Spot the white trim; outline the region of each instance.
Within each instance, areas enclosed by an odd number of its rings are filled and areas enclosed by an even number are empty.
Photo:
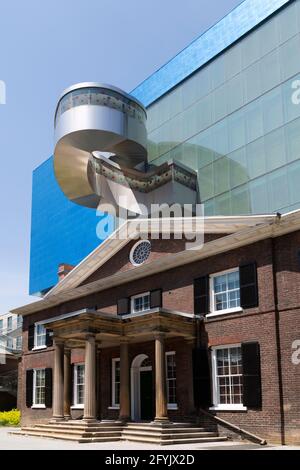
[[[214,273],[209,275],[209,286],[210,308],[210,313],[205,316],[209,318],[209,317],[227,314],[231,313],[242,312],[243,310],[241,306],[237,307],[220,310],[216,310],[215,307],[214,283],[214,279],[217,277],[236,272],[240,272],[238,267],[230,269],[219,272]]]
[[[151,308],[150,302],[151,300],[150,295],[150,291],[147,291],[130,297],[130,313],[133,314],[138,314],[142,313],[147,312],[152,309]],[[140,311],[135,311],[134,308],[134,300],[138,298],[147,297],[145,296],[149,296],[149,307]]]
[[[175,355],[175,365],[176,363],[176,352],[174,351],[168,351],[166,352],[165,353],[165,358],[166,376],[166,381],[167,395],[168,393],[168,384],[167,367],[167,356]],[[168,403],[167,405],[167,409],[170,410],[177,410],[178,408],[178,407],[177,403]],[[177,373],[176,375],[175,381],[176,387],[176,396],[177,394]]]
[[[120,407],[120,403],[118,403],[116,402],[115,389],[115,383],[116,385],[115,379],[116,363],[119,362],[120,364],[120,358],[112,358],[112,378],[111,376],[112,382],[112,405],[111,405],[114,409]]]
[[[132,265],[137,267],[142,265],[149,257],[151,253],[151,242],[148,240],[142,239],[133,245],[130,252],[129,257],[130,262]],[[149,244],[150,248],[150,252],[148,257],[141,263],[138,263],[134,262],[133,256],[134,252],[139,245],[145,242]]]
[[[32,404],[32,408],[46,408],[46,407],[45,403],[41,404],[37,404],[36,401],[36,375],[37,371],[44,370],[45,375],[45,379],[46,381],[46,377],[45,368],[43,367],[41,368],[34,368],[33,371],[33,389]],[[44,387],[45,389],[46,387],[46,382]]]
[[[170,410],[178,410],[178,405],[176,404],[167,404],[167,409]]]
[[[144,360],[149,358],[149,356],[145,354],[139,354],[132,360],[130,375],[131,373],[131,417],[133,421],[139,421],[141,418],[141,408],[140,385],[140,372],[143,371],[152,370],[152,366],[141,367],[141,365],[144,361]]]
[[[34,346],[34,348],[32,348],[32,351],[42,350],[47,349],[47,346],[45,345],[41,345],[43,346]]]
[[[35,404],[37,405],[33,405],[32,404],[31,409],[46,409],[46,405],[42,404]]]
[[[247,407],[241,404],[230,405],[222,404],[218,404],[220,405],[213,406],[209,408],[210,410],[215,411],[247,411]]]
[[[38,322],[34,324],[34,346],[33,350],[35,350],[47,348],[46,342],[47,340],[47,336],[46,329],[43,324],[42,324]],[[38,338],[37,331],[37,327],[40,326],[44,329],[45,333],[42,334],[44,335],[38,335],[40,336],[44,336],[44,344],[38,345],[37,344],[37,336]]]
[[[214,317],[218,317],[216,316],[227,314],[234,313],[243,312],[243,308],[241,307],[236,307],[238,308],[233,308],[225,310],[220,311],[216,311],[212,313],[207,314],[206,317],[207,318]]]
[[[120,405],[116,405],[114,406],[108,406],[108,409],[115,410],[119,410],[120,409]]]
[[[73,405],[70,407],[73,409],[82,409],[84,408],[84,404],[82,403],[78,403],[78,366],[85,366],[85,364],[83,363],[76,363],[74,364],[73,373],[74,373],[73,380]],[[85,367],[84,369],[84,374],[85,372]]]
[[[71,409],[77,410],[75,409],[84,409],[84,404],[75,404],[77,405],[73,405],[72,404]]]
[[[236,344],[232,344],[220,345],[211,348],[212,360],[212,372],[213,394],[213,406],[209,410],[223,411],[230,410],[235,411],[233,410],[240,411],[247,411],[247,407],[242,404],[220,404],[219,401],[218,391],[217,376],[216,353],[217,350],[234,348],[241,347],[241,342]]]

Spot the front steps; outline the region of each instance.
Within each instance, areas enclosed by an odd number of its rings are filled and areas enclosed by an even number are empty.
[[[35,436],[75,441],[80,443],[99,442],[105,442],[120,441],[123,426],[121,423],[111,422],[103,422],[85,423],[81,421],[69,421],[64,421],[55,423],[41,424],[32,426],[22,427],[20,432],[14,432],[14,434]]]
[[[154,423],[129,423],[123,428],[121,440],[126,440],[134,442],[151,443],[161,445],[186,444],[191,443],[198,443],[215,442],[227,440],[227,437],[219,437],[217,433],[207,431],[205,429],[192,424],[184,423],[171,423],[162,425]]]
[[[103,422],[85,423],[82,421],[71,421],[60,422],[23,427],[21,431],[13,432],[13,434],[34,436],[75,441],[81,443],[123,441],[128,441],[162,445],[215,442],[227,440],[227,437],[219,437],[217,433],[208,431],[205,429],[189,423],[170,423],[166,424],[148,423],[130,423],[124,424],[117,422]]]

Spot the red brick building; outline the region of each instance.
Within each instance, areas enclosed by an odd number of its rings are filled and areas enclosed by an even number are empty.
[[[130,234],[124,239],[111,236],[82,262],[67,274],[43,299],[15,310],[23,316],[23,355],[19,367],[19,407],[22,412],[23,426],[69,419],[83,418],[83,422],[108,421],[132,422],[179,423],[196,422],[209,427],[215,426],[221,434],[235,432],[235,426],[273,442],[300,443],[300,367],[297,350],[300,344],[300,211],[281,216],[211,217],[205,219],[205,242],[201,248],[185,250],[185,240],[176,238],[176,228],[170,240],[155,236],[148,240],[132,239]],[[119,229],[119,233],[130,226],[129,222]],[[226,421],[215,420],[213,416]]]

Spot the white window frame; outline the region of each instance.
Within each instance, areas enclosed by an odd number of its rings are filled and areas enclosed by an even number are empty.
[[[10,336],[7,337],[6,345],[7,349],[12,350],[14,349],[14,338],[13,338]]]
[[[221,345],[212,348],[211,352],[212,356],[212,371],[213,393],[213,406],[209,410],[222,411],[247,411],[247,407],[242,404],[219,404],[219,396],[217,378],[217,367],[216,360],[217,356],[216,351],[221,349],[240,348],[242,344],[238,343],[238,344]]]
[[[13,330],[13,318],[12,316],[8,316],[7,319],[7,332],[9,332]],[[11,322],[11,324],[9,327],[9,323]]]
[[[239,271],[239,268],[234,268],[232,269],[227,270],[220,272],[214,273],[209,276],[209,280],[210,302],[210,313],[205,317],[211,317],[226,314],[238,312],[244,311],[243,310],[241,306],[233,308],[231,308],[220,310],[216,310],[215,302],[214,281],[215,278],[223,275],[228,274]]]
[[[168,391],[168,382],[169,380],[167,374],[167,357],[172,355],[175,356],[175,362],[176,360],[176,352],[174,351],[169,351],[165,353],[166,375],[166,380],[167,396],[167,398],[169,394]],[[177,410],[178,408],[178,407],[177,403],[168,403],[167,405],[167,409],[170,410]],[[177,373],[176,375],[175,383],[176,385],[176,401],[177,399]]]
[[[45,381],[46,379],[46,375],[45,368],[37,368],[33,369],[33,397],[32,404],[31,408],[36,409],[42,409],[46,408],[45,402],[44,404],[36,404],[36,383],[37,371],[44,370],[45,376]],[[46,387],[46,382],[45,384],[45,389]]]
[[[150,295],[150,291],[146,292],[132,296],[130,298],[130,312],[138,314],[139,313],[143,313],[148,311],[151,309],[150,300],[151,300]],[[149,296],[149,307],[146,309],[139,311],[135,311],[134,308],[134,300],[138,298],[147,297],[145,296]]]
[[[115,388],[116,383],[115,379],[116,373],[115,375],[116,367],[116,363],[119,362],[120,364],[120,358],[113,358],[112,361],[112,378],[111,376],[112,384],[112,405],[108,408],[111,409],[119,409],[120,407],[120,403],[116,403]]]
[[[74,373],[73,380],[73,404],[71,407],[71,409],[84,409],[84,403],[78,403],[78,366],[85,366],[85,364],[83,363],[75,363],[74,366],[73,375]]]
[[[20,349],[21,351],[22,349],[22,335],[20,335],[16,337],[16,350]],[[18,344],[19,343],[21,344]]]
[[[38,323],[35,323],[34,326],[34,346],[33,350],[38,350],[47,348],[46,341],[46,328],[44,327],[45,331],[45,343],[41,345],[38,346],[37,343],[37,337],[42,335],[37,335],[37,327],[40,326],[44,326],[42,325]]]

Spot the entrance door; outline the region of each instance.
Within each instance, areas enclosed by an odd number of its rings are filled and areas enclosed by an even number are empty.
[[[146,371],[140,370],[140,396],[141,416],[141,420],[153,420],[153,408],[152,385],[152,370]]]

